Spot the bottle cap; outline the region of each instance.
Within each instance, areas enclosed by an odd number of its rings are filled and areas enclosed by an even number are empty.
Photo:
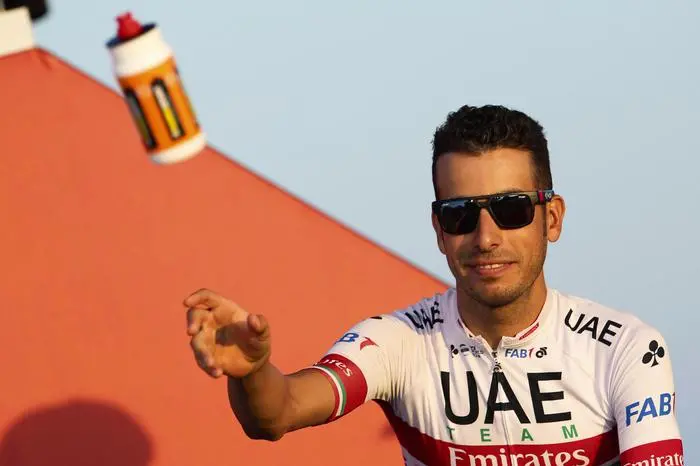
[[[117,37],[121,41],[126,41],[133,38],[139,36],[143,31],[143,27],[138,21],[133,18],[131,13],[128,12],[121,15],[116,18],[118,25]]]

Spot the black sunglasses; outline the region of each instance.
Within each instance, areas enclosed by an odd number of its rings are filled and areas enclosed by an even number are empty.
[[[506,193],[472,197],[468,197],[439,200],[432,202],[432,211],[437,217],[439,223],[444,232],[454,235],[459,235],[471,233],[476,229],[482,207],[486,208],[497,225],[502,229],[515,229],[525,227],[533,221],[535,211],[534,206],[547,203],[554,197],[554,190],[536,190],[538,191]]]

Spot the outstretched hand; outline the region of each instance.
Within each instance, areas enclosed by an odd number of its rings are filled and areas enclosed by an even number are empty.
[[[183,303],[187,310],[187,332],[191,337],[191,344],[196,362],[206,373],[215,378],[225,375],[235,378],[242,378],[256,371],[268,360],[270,353],[270,331],[268,321],[261,315],[250,314],[233,302],[207,289],[202,289],[187,297]]]

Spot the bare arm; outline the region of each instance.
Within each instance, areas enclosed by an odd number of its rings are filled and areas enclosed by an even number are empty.
[[[335,402],[335,394],[329,381],[320,373],[309,369],[285,376],[270,361],[270,330],[266,319],[261,315],[251,315],[234,303],[208,290],[199,290],[185,299],[184,305],[188,308],[187,312],[188,332],[197,363],[207,374],[215,378],[227,376],[228,396],[232,410],[248,436],[256,439],[277,440],[288,432],[308,426],[321,424],[330,418]]]
[[[270,362],[271,346],[270,328],[264,316],[250,314],[229,300],[207,290],[200,290],[186,298],[184,304],[187,308],[187,331],[197,364],[205,373],[214,378],[226,376],[230,406],[248,436],[255,439],[278,440],[288,432],[333,421],[345,415],[370,399],[390,399],[398,391],[397,384],[400,380],[396,374],[404,374],[403,357],[407,327],[398,321],[386,319],[368,319],[357,325],[334,344],[328,353],[311,368],[307,368],[286,376]]]
[[[306,369],[286,376],[268,361],[256,371],[243,378],[228,377],[228,395],[231,408],[249,438],[274,441],[280,439],[286,433],[306,427],[322,424],[331,416],[335,401],[333,389],[327,379],[319,371]]]

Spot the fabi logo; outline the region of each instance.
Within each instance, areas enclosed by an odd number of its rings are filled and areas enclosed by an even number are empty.
[[[532,358],[533,356],[537,358],[544,358],[547,354],[547,347],[542,347],[538,349],[533,348],[527,349],[507,348],[505,351],[505,357],[510,358]]]
[[[626,406],[625,410],[626,420],[626,426],[629,426],[633,423],[637,423],[641,422],[646,418],[655,418],[669,415],[675,412],[675,393],[662,393],[657,397],[648,397],[643,401],[638,401]]]
[[[342,343],[351,343],[356,341],[360,336],[358,333],[354,333],[350,332],[352,333],[347,333],[342,336],[337,342]]]
[[[363,341],[360,344],[360,350],[368,346],[378,346],[375,342],[368,337],[364,337]]]
[[[353,343],[357,341],[362,338],[360,345],[360,350],[368,346],[380,346],[368,337],[362,337],[358,333],[354,333],[350,332],[343,335],[337,342],[340,343]]]

